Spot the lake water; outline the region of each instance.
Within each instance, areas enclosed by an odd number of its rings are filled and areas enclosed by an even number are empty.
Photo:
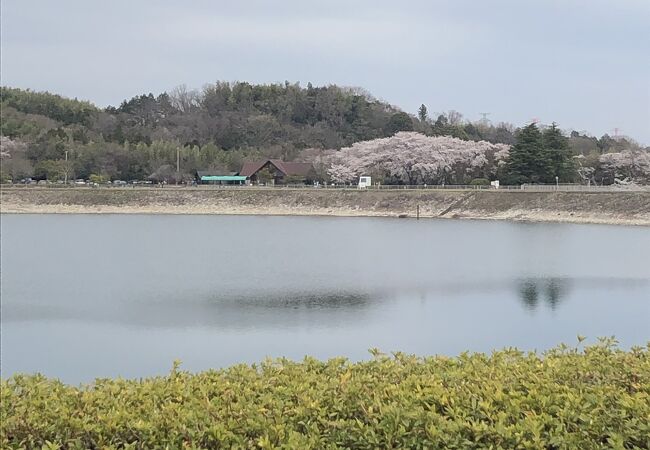
[[[77,215],[2,215],[2,337],[2,377],[18,372],[40,372],[73,384],[108,376],[141,377],[167,373],[177,358],[185,369],[198,370],[281,356],[299,359],[307,354],[322,358],[344,355],[355,360],[369,357],[368,348],[421,354],[457,354],[463,350],[488,351],[509,346],[541,351],[563,342],[575,345],[577,333],[594,342],[597,336],[616,336],[624,348],[650,341],[650,229],[638,227],[409,219],[211,216]]]

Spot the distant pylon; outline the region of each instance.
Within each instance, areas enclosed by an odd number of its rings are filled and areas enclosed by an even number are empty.
[[[487,116],[491,114],[490,112],[481,112],[483,113],[479,113],[482,117],[482,119],[481,120],[486,122],[488,121]]]

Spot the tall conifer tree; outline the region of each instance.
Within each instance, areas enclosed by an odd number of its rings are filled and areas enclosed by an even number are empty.
[[[572,156],[572,152],[570,148],[568,138],[563,135],[556,123],[554,123],[542,133],[543,143],[544,148],[550,163],[551,174],[549,174],[552,179],[544,181],[549,182],[554,182],[556,175],[560,182],[570,182],[575,180],[576,172]]]
[[[532,123],[520,130],[517,136],[515,145],[511,147],[508,160],[507,171],[507,183],[514,184],[534,183],[541,182],[542,175],[547,169],[548,165],[548,161],[542,140],[542,134],[535,123]]]
[[[426,121],[428,118],[428,111],[426,105],[422,104],[418,110],[418,116],[421,122],[426,122]]]

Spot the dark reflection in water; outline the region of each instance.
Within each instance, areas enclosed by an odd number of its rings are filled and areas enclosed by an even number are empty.
[[[621,278],[583,279],[551,278],[527,278],[509,282],[475,282],[457,283],[441,282],[430,287],[391,289],[386,288],[362,291],[319,290],[314,292],[287,289],[284,293],[261,291],[227,295],[216,293],[195,294],[188,298],[174,296],[95,303],[89,305],[69,304],[47,305],[24,302],[8,302],[3,306],[2,317],[3,323],[45,321],[79,322],[97,322],[139,328],[169,328],[207,327],[216,330],[288,329],[353,326],[373,318],[378,311],[392,310],[395,318],[402,314],[404,310],[423,304],[432,304],[442,313],[448,309],[450,302],[472,299],[485,300],[483,307],[500,312],[514,292],[519,302],[531,316],[542,314],[546,310],[558,312],[560,306],[571,298],[575,290],[579,298],[591,291],[631,290],[650,293],[650,280]]]
[[[549,278],[541,279],[529,278],[518,281],[518,286],[519,298],[524,307],[530,311],[535,311],[540,303],[544,304],[554,312],[562,302],[568,298],[570,286],[570,280],[563,278]]]
[[[9,304],[3,311],[3,321],[7,323],[16,322],[61,320],[66,321],[100,322],[134,327],[183,328],[194,326],[209,327],[216,329],[253,329],[266,328],[275,329],[311,326],[316,327],[334,322],[341,325],[363,319],[372,300],[376,309],[380,297],[373,297],[368,293],[333,292],[312,293],[298,292],[287,292],[283,294],[253,294],[246,296],[225,296],[212,294],[202,298],[185,299],[174,297],[148,301],[116,302],[96,305],[90,309],[73,306],[44,307],[32,304]]]
[[[234,296],[225,299],[219,296],[212,298],[209,302],[222,308],[251,309],[281,309],[304,310],[339,310],[344,309],[351,312],[360,310],[368,306],[370,299],[370,294],[366,293],[352,292],[323,292],[317,293],[301,292],[297,293],[287,292],[283,294],[275,293],[267,295],[247,296]]]
[[[425,354],[485,351],[512,345],[525,349],[545,349],[563,342],[574,343],[577,333],[594,337],[614,335],[626,346],[646,343],[650,338],[650,230],[644,228],[458,221],[275,217],[2,215],[1,290],[2,377],[18,372],[41,372],[71,382],[87,381],[97,376],[139,377],[165,373],[174,359],[181,359],[188,370],[199,370],[280,356],[298,359],[308,354],[321,358],[344,356],[354,359],[367,358],[369,348]]]

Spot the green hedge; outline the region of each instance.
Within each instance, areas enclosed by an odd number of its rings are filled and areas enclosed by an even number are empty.
[[[193,374],[179,370],[176,365],[168,376],[140,380],[104,379],[83,387],[74,387],[40,376],[17,375],[2,381],[2,421],[1,448],[203,448],[449,448],[545,448],[549,449],[650,448],[650,346],[623,351],[607,340],[581,350],[561,346],[542,355],[509,349],[487,355],[466,353],[454,358],[441,357],[421,358],[398,353],[390,357],[376,354],[372,360],[355,363],[340,358],[323,362],[309,358],[301,362],[277,360]]]

